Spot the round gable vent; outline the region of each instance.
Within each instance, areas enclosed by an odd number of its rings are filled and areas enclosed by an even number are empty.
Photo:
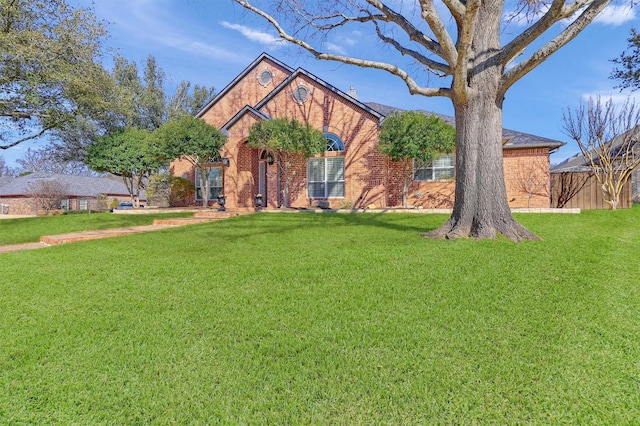
[[[259,81],[263,86],[267,86],[273,80],[273,76],[272,72],[268,70],[264,70],[259,74],[258,79]]]
[[[294,89],[293,94],[293,98],[297,101],[295,102],[301,103],[305,102],[308,98],[310,93],[309,89],[302,85],[301,85]]]

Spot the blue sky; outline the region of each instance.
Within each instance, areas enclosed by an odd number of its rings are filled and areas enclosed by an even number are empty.
[[[250,14],[230,0],[97,0],[93,6],[97,17],[108,22],[111,35],[106,44],[128,59],[143,65],[148,55],[154,55],[167,75],[166,83],[170,90],[182,80],[222,89],[262,52],[266,52],[295,68],[302,67],[344,91],[354,85],[361,101],[379,102],[406,109],[422,109],[453,115],[450,100],[410,95],[406,87],[398,78],[382,71],[359,68],[338,63],[316,60],[309,54],[286,45],[276,39],[275,33],[261,18]],[[614,66],[611,60],[625,50],[631,27],[638,26],[638,19],[625,3],[617,3],[574,40],[513,86],[507,94],[504,106],[503,127],[563,141],[568,143],[552,156],[552,162],[557,163],[579,151],[562,131],[562,115],[567,107],[575,108],[591,95],[599,94],[606,98],[613,96],[622,99],[629,95],[613,88],[617,83],[608,78]],[[391,55],[366,29],[355,29],[328,37],[324,47],[333,52],[365,58],[372,57],[385,59]],[[0,153],[11,166],[31,144],[24,144]],[[503,30],[505,38],[522,31],[524,24],[514,21]],[[447,84],[432,76],[420,82],[438,86]],[[92,6],[92,0],[68,0],[74,6]],[[408,7],[410,0],[388,0],[398,7]],[[111,59],[106,57],[106,66],[111,67]],[[415,69],[412,65],[406,64],[408,69]]]

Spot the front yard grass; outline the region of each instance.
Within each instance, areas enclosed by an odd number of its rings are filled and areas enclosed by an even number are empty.
[[[185,212],[175,213],[129,214],[95,213],[87,214],[71,214],[56,216],[9,219],[0,220],[0,245],[19,244],[39,241],[40,237],[47,235],[52,235],[91,230],[98,230],[125,227],[148,225],[152,224],[154,219],[163,218],[186,217],[193,216],[193,213]]]
[[[585,212],[579,215],[518,215],[518,219],[544,241],[435,241],[418,236],[445,221],[444,215],[360,214],[257,214],[143,234],[0,255],[0,424],[619,424],[635,424],[640,418],[640,208],[630,210]]]

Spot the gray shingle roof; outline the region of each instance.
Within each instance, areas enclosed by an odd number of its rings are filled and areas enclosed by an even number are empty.
[[[503,139],[508,140],[503,149],[534,148],[544,147],[554,150],[566,144],[563,142],[534,135],[503,128]],[[402,111],[402,109],[377,103],[366,103],[367,106],[377,111],[385,117],[397,111]],[[455,118],[451,116],[441,114],[429,111],[421,110],[419,111],[429,115],[434,115],[440,118],[449,124],[455,127]]]
[[[0,187],[1,187],[10,183],[14,178],[10,176],[3,176],[1,177],[0,178]]]
[[[583,171],[591,170],[591,165],[590,160],[580,152],[566,159],[562,162],[552,167],[550,171],[554,172]],[[613,152],[615,152],[615,147],[619,148],[625,141],[629,141],[629,136],[634,137],[640,137],[640,128],[635,128],[616,136],[607,144],[613,144],[614,148]],[[640,147],[635,139],[631,141],[633,150],[637,156],[640,150]]]
[[[29,194],[31,185],[36,182],[44,180],[56,180],[62,183],[67,189],[67,195],[78,197],[94,197],[99,194],[129,196],[126,187],[123,182],[104,177],[93,177],[43,173],[33,173],[31,174],[15,178],[3,185],[0,184],[0,196],[16,196]]]

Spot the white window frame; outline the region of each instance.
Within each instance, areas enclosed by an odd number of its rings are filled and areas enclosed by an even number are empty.
[[[344,155],[340,155],[330,154],[329,156],[313,158],[307,161],[307,198],[312,199],[344,198],[346,193],[345,176],[345,159]],[[325,152],[336,153],[343,153],[346,147],[340,137],[332,133],[323,133],[326,140]],[[312,180],[312,168],[314,164],[322,165],[322,180]],[[341,166],[336,176],[329,176],[329,163],[337,161],[341,161]],[[311,188],[316,185],[321,185],[323,189],[323,196],[318,196],[313,194]],[[337,185],[342,187],[339,195],[330,195],[331,189],[335,189]]]
[[[414,180],[419,181],[432,181],[449,180],[455,177],[455,159],[453,154],[444,154],[437,157],[431,162],[422,162],[419,160],[413,160],[413,172]],[[447,165],[442,163],[447,160]]]
[[[82,198],[78,199],[78,209],[82,211],[87,211],[89,208],[89,200],[87,199]]]
[[[216,200],[218,196],[223,193],[223,166],[213,166],[208,168],[211,169],[210,175],[209,186],[209,200]],[[199,169],[196,169],[195,174],[195,194],[196,200],[202,201],[202,199],[199,175]],[[215,176],[212,169],[219,169],[219,175]]]
[[[307,161],[307,195],[309,199],[341,198],[345,197],[345,156],[330,156],[328,157],[312,158]],[[313,164],[322,165],[322,180],[312,180],[312,169],[315,165]],[[329,163],[341,161],[341,166],[339,172],[334,176],[329,176]],[[312,192],[312,186],[321,185],[323,189],[323,195],[318,195]],[[341,189],[338,194],[331,195],[330,193],[332,188],[334,188],[341,185]]]

